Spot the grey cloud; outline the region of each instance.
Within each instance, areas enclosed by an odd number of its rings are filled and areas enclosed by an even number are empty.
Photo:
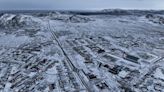
[[[0,0],[0,9],[57,9],[72,9],[76,10],[87,9],[98,9],[111,8],[115,8],[132,9],[164,9],[164,0]]]

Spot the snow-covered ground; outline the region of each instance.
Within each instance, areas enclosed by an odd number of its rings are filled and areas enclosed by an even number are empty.
[[[163,92],[164,86],[164,32],[163,15],[159,14],[142,14],[134,15],[137,13],[131,14],[126,14],[131,12],[127,11],[123,14],[119,13],[120,14],[101,14],[85,15],[55,12],[45,14],[39,13],[41,14],[2,14],[0,17],[0,92]],[[111,10],[107,12],[113,11]]]

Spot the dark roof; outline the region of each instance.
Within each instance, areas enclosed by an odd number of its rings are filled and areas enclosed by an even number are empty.
[[[132,61],[136,63],[138,63],[137,60],[138,62],[139,58],[131,55],[126,55],[124,58],[130,61]]]
[[[95,75],[91,74],[88,76],[90,79],[94,79],[97,78]]]
[[[127,55],[126,58],[132,59],[138,61],[139,59],[139,58],[131,55]]]

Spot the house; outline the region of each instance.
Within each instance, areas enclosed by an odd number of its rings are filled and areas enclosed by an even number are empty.
[[[92,74],[88,74],[88,78],[92,80],[92,79],[96,79],[97,78],[96,75]]]
[[[105,82],[101,82],[101,83],[96,84],[97,87],[102,90],[105,89],[109,88],[108,87],[108,86]]]

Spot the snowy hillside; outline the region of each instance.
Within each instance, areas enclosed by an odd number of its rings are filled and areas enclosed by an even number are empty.
[[[40,21],[36,20],[34,20],[36,19],[31,17],[33,16],[26,15],[12,14],[3,14],[2,16],[1,14],[0,21],[0,27],[3,28],[8,29],[9,28],[13,29],[11,28],[19,28],[27,26],[34,26],[35,24],[35,26],[39,24]]]

